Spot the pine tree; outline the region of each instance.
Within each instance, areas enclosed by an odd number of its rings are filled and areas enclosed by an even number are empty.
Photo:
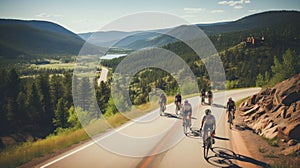
[[[110,96],[110,88],[108,83],[103,81],[101,82],[99,87],[96,87],[96,94],[97,102],[102,114],[104,114],[108,105],[108,101]]]
[[[39,128],[41,126],[39,125],[42,121],[42,106],[41,106],[39,98],[37,89],[35,83],[29,83],[27,90],[27,96],[25,104],[26,106],[27,111],[31,124],[32,124],[37,128]]]
[[[82,77],[80,80],[80,82],[78,90],[77,89],[78,94],[76,98],[77,102],[76,100],[77,106],[78,104],[84,111],[88,111],[93,97],[92,97],[93,95],[92,94],[90,82],[88,77]]]
[[[36,87],[38,92],[39,100],[42,110],[40,113],[41,113],[42,121],[43,121],[42,124],[47,128],[51,128],[53,115],[54,115],[53,112],[54,111],[53,106],[51,99],[49,81],[49,74],[45,73],[42,74],[36,78]]]
[[[16,102],[20,88],[20,80],[18,75],[15,69],[10,69],[7,75],[5,88],[4,92],[6,93],[4,95],[6,100],[5,103],[6,104],[5,107],[6,115],[6,119],[9,125],[9,129],[12,130],[16,128],[18,124],[16,122],[20,120],[20,116],[18,115],[18,111],[17,102]]]
[[[298,60],[300,59],[300,55],[298,53],[298,55],[294,52],[292,50],[288,49],[283,55],[282,57],[282,61],[281,61],[276,57],[274,57],[274,65],[272,66],[271,67],[273,74],[272,80],[272,84],[274,85],[277,83],[289,78],[298,73],[300,73],[300,67],[299,69],[300,64]]]
[[[68,109],[66,107],[67,102],[62,98],[60,98],[57,103],[56,108],[54,112],[53,125],[57,128],[67,128],[68,126],[68,117],[69,119]]]

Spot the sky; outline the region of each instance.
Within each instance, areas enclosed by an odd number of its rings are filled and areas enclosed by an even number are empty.
[[[228,21],[233,21],[252,14],[272,10],[295,10],[300,11],[300,0],[50,0],[0,0],[0,18],[30,20],[44,20],[56,23],[76,33],[81,33],[98,31],[104,26],[122,17],[143,12],[160,12],[170,14],[185,20],[189,23],[194,24],[212,23]]]

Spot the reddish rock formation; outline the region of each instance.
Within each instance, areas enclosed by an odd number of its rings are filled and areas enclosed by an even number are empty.
[[[258,134],[269,139],[277,137],[287,142],[292,139],[297,142],[300,142],[300,74],[297,75],[280,83],[279,83],[272,88],[268,88],[264,89],[257,94],[252,96],[242,104],[239,109],[247,126],[254,130]]]

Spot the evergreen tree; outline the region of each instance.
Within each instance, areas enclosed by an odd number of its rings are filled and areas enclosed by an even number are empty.
[[[49,128],[51,128],[53,115],[54,115],[53,112],[54,111],[53,106],[51,99],[49,81],[49,74],[45,73],[43,73],[36,78],[36,87],[38,92],[39,100],[42,110],[43,111],[40,111],[44,127]]]
[[[31,83],[29,84],[28,85],[27,92],[27,96],[25,104],[30,121],[33,126],[39,128],[40,126],[39,124],[44,121],[40,120],[42,119],[42,106],[41,106],[38,94],[35,83]]]
[[[80,108],[81,107],[84,111],[88,111],[93,97],[91,97],[92,95],[91,89],[91,85],[88,77],[82,77],[80,80],[80,82],[78,90],[77,89],[78,94],[76,98],[78,102],[77,102]]]
[[[107,103],[109,99],[110,95],[110,87],[108,83],[103,81],[101,82],[99,88],[97,85],[96,89],[96,93],[97,101],[98,104],[102,114],[104,114],[108,105],[107,104],[109,103]]]
[[[6,111],[6,117],[7,121],[9,124],[9,129],[11,130],[15,129],[17,125],[17,121],[21,120],[20,119],[20,117],[18,113],[18,109],[17,102],[16,102],[20,88],[20,82],[19,77],[15,69],[10,69],[7,75],[5,85],[6,83],[4,93],[6,100],[5,102],[6,106],[4,110]]]
[[[57,128],[67,128],[68,126],[68,117],[69,119],[68,109],[66,107],[67,102],[62,98],[60,98],[57,103],[56,108],[54,112],[53,125]]]
[[[282,59],[282,61],[281,61],[276,57],[274,57],[274,65],[272,66],[271,67],[273,74],[272,80],[272,84],[275,85],[277,83],[289,78],[298,73],[300,73],[300,67],[299,69],[300,64],[298,60],[300,59],[300,55],[296,53],[289,49],[283,54]]]

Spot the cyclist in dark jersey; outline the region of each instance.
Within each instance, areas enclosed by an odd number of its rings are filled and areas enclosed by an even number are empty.
[[[227,108],[228,116],[229,119],[229,113],[232,112],[232,116],[234,120],[235,116],[235,112],[236,108],[235,102],[232,100],[231,96],[228,100],[226,107]]]
[[[178,92],[175,97],[175,101],[174,102],[176,106],[175,109],[176,107],[175,113],[176,111],[176,115],[178,115],[178,111],[180,111],[181,106],[182,98],[179,92]]]
[[[202,88],[200,96],[201,98],[201,105],[205,104],[205,98],[206,94],[205,96],[205,90],[203,89]]]

